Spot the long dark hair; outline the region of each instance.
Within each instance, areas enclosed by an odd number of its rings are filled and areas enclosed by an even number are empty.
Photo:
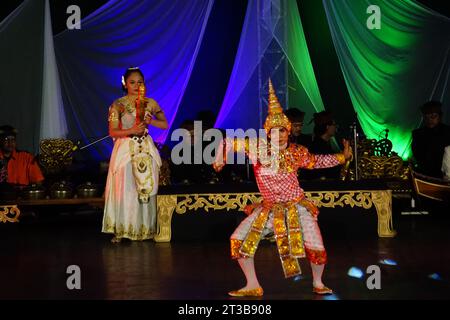
[[[127,80],[132,73],[136,73],[140,74],[143,79],[144,83],[145,82],[145,78],[143,72],[137,67],[131,67],[127,69],[126,70],[122,78],[122,87],[123,91],[127,92],[126,86],[125,85]]]

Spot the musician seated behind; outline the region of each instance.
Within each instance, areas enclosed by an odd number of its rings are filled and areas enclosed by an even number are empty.
[[[421,109],[423,120],[423,127],[414,130],[412,134],[412,149],[413,155],[417,163],[417,171],[426,175],[439,178],[442,178],[442,161],[445,147],[450,145],[450,127],[441,122],[442,116],[442,103],[435,101],[429,101],[422,106]]]
[[[305,112],[301,111],[296,107],[290,107],[285,113],[288,118],[291,122],[292,126],[290,138],[290,142],[297,144],[303,145],[307,148],[310,148],[312,141],[312,135],[302,133],[303,126],[304,122]]]
[[[30,153],[25,151],[18,151],[16,148],[16,142],[17,130],[13,127],[8,125],[0,126],[0,183],[7,183],[22,186],[33,184],[39,184],[44,181],[44,177],[40,168],[36,157]]]
[[[335,151],[331,144],[331,139],[336,135],[337,125],[330,112],[328,111],[322,111],[322,112],[314,114],[313,118],[314,124],[314,135],[313,140],[308,150],[314,154],[332,154],[337,152]],[[299,179],[312,180],[317,180],[332,179],[336,180],[340,179],[341,166],[337,166],[332,168],[319,169],[312,171],[301,170],[299,174]]]
[[[177,184],[195,184],[201,182],[201,164],[194,165],[194,146],[196,142],[194,132],[194,120],[188,119],[181,124],[180,129],[184,129],[186,136],[184,136],[185,141],[184,142],[188,144],[187,150],[181,150],[180,157],[187,157],[188,163],[175,164],[172,160],[170,167],[172,183]],[[184,155],[184,151],[188,151],[190,153],[189,156]]]

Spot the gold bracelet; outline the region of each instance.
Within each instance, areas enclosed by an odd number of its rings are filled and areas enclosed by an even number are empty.
[[[338,153],[336,154],[335,155],[336,159],[338,160],[339,164],[345,164],[346,160],[344,154],[342,153]]]

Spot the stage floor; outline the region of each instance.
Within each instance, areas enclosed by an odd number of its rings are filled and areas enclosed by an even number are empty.
[[[0,224],[0,299],[98,299],[217,300],[228,299],[227,292],[244,286],[244,278],[236,262],[229,259],[229,244],[225,241],[217,241],[156,243],[152,241],[134,242],[125,240],[120,244],[111,244],[109,235],[100,233],[101,213],[70,216],[58,215],[35,218],[25,216],[19,224]],[[336,230],[323,236],[328,250],[329,262],[325,270],[324,282],[336,291],[335,295],[323,297],[314,295],[311,291],[311,271],[306,259],[300,260],[304,275],[299,279],[284,279],[275,244],[268,241],[262,242],[255,258],[257,273],[265,291],[264,300],[303,300],[326,299],[356,300],[423,299],[450,299],[450,219],[432,216],[395,216],[397,233],[396,238],[378,238],[370,235],[353,239],[349,234],[341,234]],[[81,272],[81,290],[68,290],[66,284],[69,275],[65,272],[69,265],[79,265]],[[378,265],[381,270],[381,289],[369,290],[365,283],[370,275],[365,273],[369,265]],[[362,278],[351,277],[347,274],[350,267],[358,267],[363,273]],[[390,259],[398,265],[380,264],[381,259]]]

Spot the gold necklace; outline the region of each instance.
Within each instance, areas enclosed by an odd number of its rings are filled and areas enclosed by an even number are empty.
[[[129,96],[128,95],[124,97],[124,104],[125,108],[129,114],[134,112],[136,107],[135,108],[135,103],[131,101],[130,100]]]

